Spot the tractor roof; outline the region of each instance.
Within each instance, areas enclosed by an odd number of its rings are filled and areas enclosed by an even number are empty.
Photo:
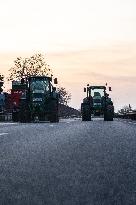
[[[27,84],[26,83],[22,84],[21,85],[21,81],[12,81],[12,90],[16,91],[23,90],[27,89]]]
[[[90,86],[89,88],[93,90],[96,89],[106,89],[106,86]]]
[[[51,77],[45,76],[31,76],[27,78],[30,79],[34,78],[37,79],[35,78],[40,79],[46,78],[49,79],[51,82]]]

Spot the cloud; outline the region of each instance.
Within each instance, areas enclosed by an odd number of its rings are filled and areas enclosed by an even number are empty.
[[[77,74],[77,76],[84,77],[85,77],[85,78],[89,76],[89,77],[94,78],[97,80],[108,80],[108,81],[110,80],[114,82],[121,82],[128,83],[126,82],[131,83],[136,83],[136,76],[115,76],[103,74],[98,73],[94,72],[90,72],[92,71],[88,72],[81,72]]]

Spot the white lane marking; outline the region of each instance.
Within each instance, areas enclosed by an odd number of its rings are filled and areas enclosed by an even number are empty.
[[[8,133],[0,133],[0,136],[4,135],[8,135]]]
[[[0,125],[15,125],[19,123],[5,123],[1,122]]]
[[[132,122],[131,124],[136,125],[136,123]]]
[[[50,125],[50,127],[54,127],[54,125]]]
[[[118,119],[119,122],[123,122],[124,123],[136,125],[136,122],[127,120],[120,120]]]
[[[127,122],[125,123],[136,125],[136,123],[132,122]]]

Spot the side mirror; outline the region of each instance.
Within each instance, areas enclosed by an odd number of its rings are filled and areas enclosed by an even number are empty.
[[[25,82],[24,78],[21,79],[21,84],[24,84]]]
[[[54,80],[54,84],[58,84],[58,81],[56,77]]]
[[[5,84],[4,83],[3,81],[0,81],[0,85],[1,87]]]
[[[51,73],[51,83],[52,81],[53,75]]]
[[[55,92],[56,91],[56,87],[53,87],[53,91]]]
[[[0,95],[3,91],[3,90],[0,86]]]
[[[105,93],[105,98],[108,99],[109,98],[109,94],[107,93]]]
[[[112,89],[113,88],[109,87],[109,91],[112,91]]]
[[[86,88],[84,88],[84,92],[86,92]]]

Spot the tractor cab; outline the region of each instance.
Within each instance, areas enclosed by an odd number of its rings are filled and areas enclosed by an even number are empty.
[[[39,103],[43,103],[45,99],[45,97],[48,97],[51,93],[51,79],[48,77],[38,76],[40,77],[35,76],[37,77],[30,77],[28,80],[30,94],[30,98],[33,104]]]
[[[104,86],[92,86],[88,87],[88,94],[89,98],[93,99],[92,100],[92,105],[91,105],[93,108],[93,114],[96,116],[100,116],[103,110],[104,106],[105,95],[106,91],[106,87]]]

